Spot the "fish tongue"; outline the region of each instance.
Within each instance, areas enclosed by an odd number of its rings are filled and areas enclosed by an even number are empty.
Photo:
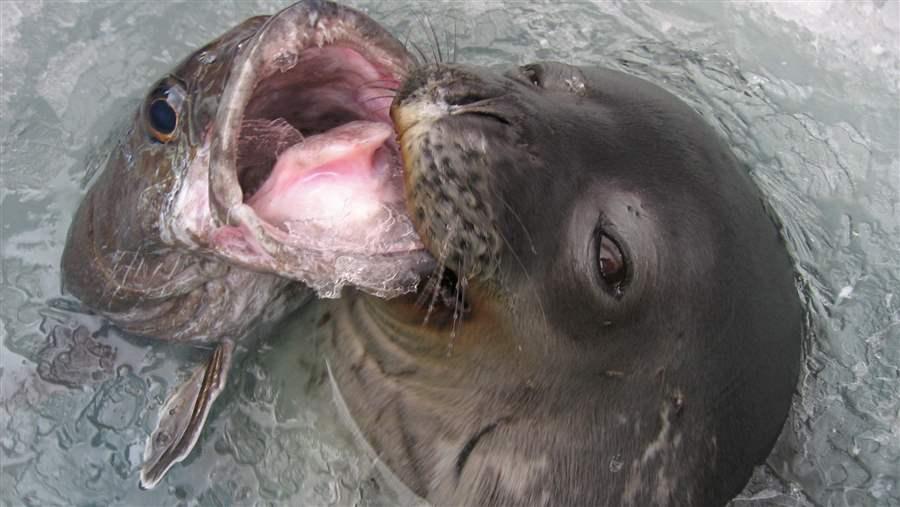
[[[392,128],[386,122],[354,121],[304,139],[279,155],[270,175],[259,189],[247,202],[260,217],[272,224],[290,230],[293,226],[311,222],[324,227],[344,227],[362,224],[380,210],[384,198],[381,187],[384,179],[384,159],[376,153],[393,133]]]

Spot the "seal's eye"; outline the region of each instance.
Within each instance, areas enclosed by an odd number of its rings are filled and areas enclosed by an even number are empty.
[[[626,280],[627,272],[627,266],[625,257],[622,250],[616,241],[603,232],[599,232],[597,239],[597,267],[601,278],[608,287],[613,290],[616,297],[621,297],[624,284]]]
[[[161,143],[170,143],[176,136],[180,112],[184,99],[183,88],[178,84],[169,80],[165,80],[149,95],[145,107],[144,116],[148,132],[152,140]]]

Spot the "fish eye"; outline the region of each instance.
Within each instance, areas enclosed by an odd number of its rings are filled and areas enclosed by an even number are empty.
[[[145,110],[145,119],[148,131],[152,140],[159,143],[169,143],[175,138],[179,121],[179,115],[184,99],[184,93],[178,84],[165,81],[154,89],[148,98]]]
[[[601,230],[596,233],[595,243],[596,247],[596,265],[600,278],[605,285],[607,289],[611,291],[616,298],[621,297],[628,278],[628,263],[624,253],[618,242],[605,232]]]
[[[175,130],[177,123],[177,114],[173,107],[164,99],[156,99],[150,104],[149,111],[149,119],[151,127],[161,135],[171,135]]]

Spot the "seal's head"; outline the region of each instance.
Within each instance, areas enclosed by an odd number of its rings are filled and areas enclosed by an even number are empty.
[[[421,237],[456,288],[444,318],[423,319],[430,305],[415,305],[412,298],[383,302],[367,298],[369,321],[356,320],[369,341],[342,378],[349,408],[386,462],[418,493],[438,503],[553,503],[579,505],[720,505],[742,489],[754,467],[766,458],[784,422],[795,384],[800,353],[801,309],[793,282],[792,264],[760,194],[716,133],[687,105],[656,86],[615,71],[541,62],[502,73],[480,68],[440,65],[417,69],[401,88],[391,108],[405,166],[407,209]],[[389,393],[374,396],[368,387],[377,377],[391,380],[377,384]],[[401,431],[380,423],[386,413],[396,414]]]

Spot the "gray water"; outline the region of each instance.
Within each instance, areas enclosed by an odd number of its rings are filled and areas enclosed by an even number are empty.
[[[51,505],[390,504],[407,500],[387,483],[337,414],[311,330],[319,312],[314,305],[286,325],[264,333],[239,361],[194,453],[150,493],[138,490],[137,477],[144,441],[168,392],[203,356],[195,351],[125,336],[100,320],[71,311],[71,301],[60,299],[58,260],[89,169],[103,156],[108,133],[125,128],[137,100],[157,77],[194,49],[249,15],[274,12],[287,2],[260,0],[219,2],[0,2],[2,61],[0,90],[2,279],[0,285],[0,499],[3,505]],[[657,82],[688,101],[726,136],[783,219],[788,243],[801,275],[799,288],[809,313],[804,366],[789,420],[775,450],[733,505],[900,505],[900,3],[864,0],[829,3],[546,3],[461,1],[425,3],[398,1],[353,1],[398,35],[409,33],[425,47],[426,16],[442,35],[457,33],[458,59],[472,64],[520,63],[541,59],[611,66]]]

